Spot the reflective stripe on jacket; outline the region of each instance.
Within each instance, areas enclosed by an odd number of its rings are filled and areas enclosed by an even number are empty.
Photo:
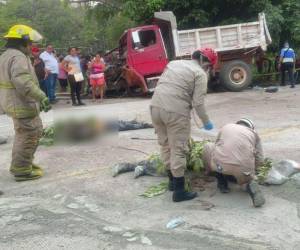
[[[38,115],[40,111],[39,102],[46,96],[39,88],[38,81],[31,63],[30,58],[20,51],[15,49],[7,49],[0,57],[0,110],[1,110],[8,115],[14,118],[30,118]]]

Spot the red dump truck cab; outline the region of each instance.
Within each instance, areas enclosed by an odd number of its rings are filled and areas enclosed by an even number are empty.
[[[160,75],[163,71],[168,62],[168,60],[161,33],[159,27],[155,25],[151,25],[130,29],[125,33],[127,41],[127,65],[135,70],[145,78]]]
[[[251,65],[254,58],[257,54],[266,50],[268,45],[272,42],[267,25],[264,13],[260,13],[258,17],[258,21],[252,22],[213,27],[183,30],[178,30],[177,25],[176,18],[172,12],[168,11],[154,13],[153,25],[143,26],[132,28],[124,32],[119,42],[119,47],[111,51],[107,55],[111,54],[118,50],[117,62],[107,69],[106,80],[108,88],[122,89],[126,88],[128,93],[133,88],[141,89],[144,94],[151,92],[155,87],[158,79],[164,70],[169,60],[190,59],[194,50],[201,48],[213,48],[218,54],[218,63],[211,75],[209,83],[211,87],[216,84],[220,84],[232,91],[240,91],[248,87],[252,80],[253,75]]]

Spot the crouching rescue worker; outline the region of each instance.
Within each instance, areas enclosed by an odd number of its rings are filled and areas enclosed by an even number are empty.
[[[256,170],[263,164],[264,158],[260,138],[256,131],[255,131],[253,122],[249,119],[243,118],[235,124],[227,124],[220,130],[215,143],[208,143],[204,146],[203,157],[204,163],[207,170],[214,173],[217,179],[218,187],[222,193],[228,193],[229,191],[227,179],[227,176],[235,177],[239,185],[245,185],[247,191],[252,199],[254,207],[261,207],[265,202],[264,196],[260,190],[258,184],[254,179]]]
[[[5,37],[7,41],[6,46],[6,50],[0,57],[0,107],[6,114],[12,118],[14,124],[15,136],[12,152],[12,161],[10,171],[14,176],[16,181],[22,181],[31,180],[39,178],[43,175],[43,170],[38,166],[33,163],[34,154],[37,148],[42,131],[42,122],[39,116],[40,109],[46,112],[51,108],[48,99],[42,91],[40,90],[38,80],[36,76],[29,57],[32,43],[42,39],[42,36],[35,30],[30,27],[23,25],[15,25],[10,29]]]
[[[173,201],[177,202],[194,199],[198,194],[195,192],[188,192],[184,190],[185,184],[184,174],[186,167],[186,155],[190,133],[190,112],[193,106],[202,121],[206,130],[213,129],[213,125],[210,121],[205,108],[204,101],[207,91],[207,87],[208,77],[205,71],[209,71],[217,61],[217,54],[211,49],[204,49],[193,52],[192,60],[179,60],[170,62],[161,76],[151,101],[151,113],[152,121],[158,136],[158,142],[161,147],[161,157],[166,167],[169,178],[169,190],[173,191]]]

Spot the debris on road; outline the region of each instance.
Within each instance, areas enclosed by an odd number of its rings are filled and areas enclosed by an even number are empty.
[[[276,185],[280,185],[286,182],[289,178],[295,174],[300,172],[300,167],[298,163],[294,161],[290,160],[282,160],[278,162],[273,163],[270,159],[266,159],[264,164],[259,170],[257,175],[259,183],[262,184]]]
[[[115,233],[124,231],[124,229],[120,227],[116,226],[105,226],[103,229],[104,231],[112,233]]]
[[[0,135],[0,146],[2,144],[6,144],[7,142],[7,138],[1,137]]]
[[[152,241],[147,237],[143,235],[141,237],[141,243],[145,245],[152,246]]]
[[[163,182],[157,185],[154,185],[150,187],[142,194],[140,195],[147,198],[151,198],[157,196],[158,196],[164,193],[168,190],[168,182]]]
[[[207,201],[199,200],[197,201],[201,204],[200,205],[199,209],[202,210],[208,211],[215,207],[216,206],[212,203]]]
[[[43,129],[42,136],[42,137],[39,142],[39,145],[50,146],[52,146],[54,143],[55,128],[54,126],[50,126]]]
[[[273,86],[265,88],[265,92],[270,93],[274,93],[278,92],[279,88],[275,86]]]
[[[79,205],[75,203],[71,203],[66,206],[69,208],[74,209],[78,209],[79,207]]]
[[[274,164],[274,168],[281,174],[284,176],[289,177],[290,177],[295,174],[300,172],[300,167],[298,163],[292,160],[288,160],[288,159],[286,160],[282,160],[276,164]]]
[[[263,184],[265,181],[272,167],[272,163],[271,159],[267,158],[265,158],[264,161],[263,165],[259,168],[257,173],[256,175],[258,179],[258,182],[261,184]]]
[[[258,86],[254,86],[253,89],[253,90],[258,91],[270,93],[274,93],[278,92],[279,88],[277,86],[273,86],[267,87],[266,88]]]
[[[180,217],[176,217],[178,218],[175,218],[169,221],[166,226],[167,229],[173,229],[181,225],[185,224],[185,221]]]
[[[131,238],[135,236],[135,233],[129,232],[125,232],[122,236],[126,238]]]
[[[133,238],[128,238],[127,241],[132,242],[137,241],[137,237],[131,237]]]
[[[273,185],[281,185],[285,183],[288,179],[288,177],[281,175],[278,171],[273,168],[272,167],[268,174],[265,181],[264,180],[264,184]]]

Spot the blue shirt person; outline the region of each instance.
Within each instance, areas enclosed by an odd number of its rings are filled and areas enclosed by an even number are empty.
[[[285,86],[285,72],[288,71],[290,84],[291,84],[291,88],[293,88],[295,87],[294,82],[294,68],[295,60],[296,56],[294,50],[291,48],[290,47],[288,42],[285,42],[284,46],[285,47],[281,49],[280,56],[280,60],[281,78],[281,86]]]

